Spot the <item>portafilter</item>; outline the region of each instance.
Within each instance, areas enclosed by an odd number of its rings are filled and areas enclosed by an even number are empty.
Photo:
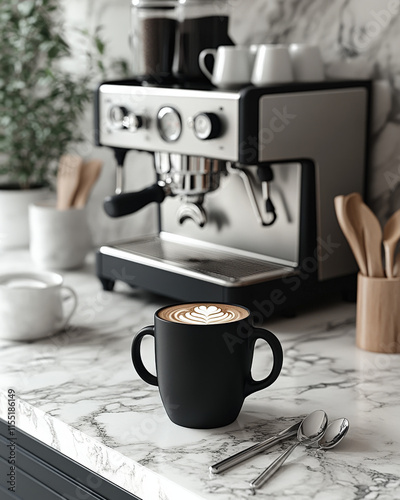
[[[203,205],[204,195],[219,188],[221,175],[226,174],[226,165],[224,161],[203,157],[186,155],[154,152],[154,164],[157,175],[156,183],[140,191],[123,193],[107,197],[104,203],[104,208],[107,214],[112,217],[118,217],[134,213],[152,202],[162,203],[166,196],[180,196],[183,201],[177,212],[178,221],[182,223],[189,218],[201,227],[205,225],[207,220]]]

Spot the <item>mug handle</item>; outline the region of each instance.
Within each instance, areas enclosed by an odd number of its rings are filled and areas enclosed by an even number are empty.
[[[71,309],[61,321],[59,325],[57,327],[58,331],[64,329],[69,322],[77,307],[78,303],[78,298],[76,293],[73,289],[68,286],[63,286],[62,285],[61,290],[65,290],[70,293],[70,297],[65,297],[68,298],[72,298],[73,300],[73,304]]]
[[[145,335],[150,335],[154,337],[154,325],[144,327],[136,336],[133,340],[131,350],[131,355],[133,364],[137,372],[142,379],[146,382],[151,385],[158,386],[158,382],[157,377],[150,373],[145,367],[142,360],[141,355],[141,343]]]
[[[199,57],[199,66],[201,70],[210,81],[212,80],[213,76],[213,75],[208,69],[205,63],[205,60],[208,55],[214,56],[213,57],[215,63],[215,58],[217,53],[217,49],[205,49],[200,52]]]
[[[283,354],[282,347],[277,337],[271,332],[267,330],[258,328],[254,328],[250,335],[250,345],[252,354],[254,354],[255,341],[260,338],[266,341],[269,345],[273,354],[273,365],[269,375],[265,378],[259,381],[253,379],[250,371],[249,378],[245,384],[245,397],[255,392],[263,389],[271,385],[277,378],[280,374],[283,362]]]

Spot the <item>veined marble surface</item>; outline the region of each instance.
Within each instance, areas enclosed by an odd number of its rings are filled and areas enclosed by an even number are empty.
[[[283,444],[220,475],[209,476],[208,466],[283,429],[315,409],[324,409],[331,420],[345,415],[350,421],[350,432],[335,450],[325,452],[298,447],[282,469],[256,494],[258,498],[307,500],[400,499],[400,356],[369,353],[355,348],[355,304],[329,303],[307,311],[293,319],[273,319],[266,326],[278,336],[284,348],[284,365],[280,377],[271,387],[248,397],[236,422],[221,429],[197,430],[179,427],[169,421],[162,406],[157,389],[144,383],[134,371],[130,358],[130,346],[134,333],[152,321],[154,311],[168,300],[117,284],[115,293],[102,292],[90,262],[84,270],[64,274],[65,283],[75,289],[79,297],[79,307],[67,331],[51,338],[30,343],[0,342],[0,417],[7,420],[7,389],[14,388],[17,398],[17,426],[92,470],[145,500],[216,500],[247,499],[252,495],[247,482],[256,477],[289,443]],[[0,272],[32,268],[27,251],[1,254]],[[255,378],[261,377],[267,353],[261,343],[257,347],[253,370]],[[144,357],[152,364],[152,345],[150,339],[144,346]]]

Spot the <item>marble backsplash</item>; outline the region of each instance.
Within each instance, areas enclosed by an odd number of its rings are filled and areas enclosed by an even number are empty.
[[[328,78],[372,78],[374,82],[374,92],[373,129],[371,143],[371,159],[368,189],[370,203],[382,222],[400,206],[400,0],[334,0],[327,2],[314,0],[229,0],[232,7],[230,29],[232,38],[237,44],[306,42],[316,44],[320,47]],[[103,26],[103,35],[108,42],[108,53],[110,57],[131,58],[128,38],[130,26],[130,0],[85,0],[63,0],[66,22],[71,25],[92,29],[99,24]],[[101,203],[104,196],[112,192],[114,184],[114,160],[109,150],[91,147],[90,154],[104,158],[105,166],[101,178],[90,201],[89,212],[96,245],[106,241],[154,230],[156,223],[154,207],[149,207],[138,213],[117,221],[108,219],[102,212]],[[153,182],[153,172],[147,155],[130,153],[125,169],[128,189],[137,190]],[[91,136],[91,113],[83,125]]]
[[[368,183],[369,200],[380,219],[385,220],[392,212],[400,207],[400,0],[333,0],[329,2],[314,0],[253,0],[249,10],[249,3],[244,0],[232,0],[234,7],[231,22],[231,34],[236,43],[313,43],[319,45],[326,68],[326,73],[329,78],[370,78],[374,80],[374,108],[372,128],[370,176]]]

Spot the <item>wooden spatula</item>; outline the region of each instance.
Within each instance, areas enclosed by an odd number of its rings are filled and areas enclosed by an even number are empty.
[[[357,214],[353,211],[351,200],[355,200],[355,202],[363,202],[360,193],[353,193],[346,196],[336,196],[334,200],[335,210],[339,224],[349,244],[360,270],[361,274],[368,276],[367,261],[365,251],[361,224],[356,219]]]
[[[72,207],[73,200],[75,196],[80,180],[81,172],[83,161],[81,157],[75,155],[67,154],[61,157],[59,162],[57,178],[57,209],[62,210],[66,210]]]
[[[396,256],[394,260],[393,273],[394,277],[400,277],[400,251]]]
[[[89,161],[84,163],[82,167],[80,176],[79,185],[74,197],[73,202],[73,208],[82,208],[85,206],[90,193],[93,186],[100,174],[102,166],[102,161],[97,159],[93,159]]]
[[[379,278],[384,277],[384,273],[382,261],[382,230],[379,221],[373,212],[363,201],[358,208],[363,231],[366,257],[367,257],[367,262],[368,276]]]
[[[394,257],[395,251],[397,244],[400,239],[400,210],[398,210],[389,218],[384,227],[383,236],[383,242],[385,253],[385,264],[386,276],[390,278],[394,277]]]

